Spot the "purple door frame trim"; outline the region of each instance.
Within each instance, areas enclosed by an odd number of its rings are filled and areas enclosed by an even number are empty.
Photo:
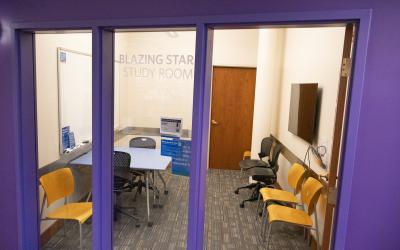
[[[353,53],[354,59],[353,68],[351,74],[347,108],[347,121],[343,129],[344,132],[341,153],[342,151],[342,157],[339,163],[341,174],[338,180],[338,198],[334,216],[335,220],[333,226],[331,241],[331,249],[345,249],[347,233],[347,225],[350,207],[352,184],[355,163],[357,161],[356,156],[358,149],[357,145],[358,137],[359,118],[364,92],[364,84],[365,68],[367,57],[367,52],[372,15],[372,10],[367,17],[361,18],[357,26],[354,46],[355,52]]]
[[[203,249],[204,227],[206,184],[208,157],[209,123],[210,116],[211,96],[212,48],[213,30],[209,30],[207,26],[203,24],[198,24],[196,28],[196,41],[194,85],[192,129],[192,159],[191,166],[196,166],[196,168],[192,168],[190,173],[189,194],[188,228],[187,249]]]
[[[38,237],[39,233],[37,214],[38,189],[36,172],[37,166],[35,92],[34,85],[35,79],[34,68],[28,64],[34,64],[33,43],[31,31],[65,29],[91,29],[93,33],[93,87],[99,87],[93,90],[93,119],[94,151],[93,194],[102,194],[102,197],[94,198],[94,218],[93,231],[94,249],[110,249],[112,245],[112,211],[112,189],[105,189],[112,186],[112,172],[110,159],[112,150],[112,112],[113,88],[110,84],[110,65],[104,60],[110,60],[110,51],[106,51],[110,45],[107,29],[124,28],[185,27],[196,26],[196,47],[195,78],[193,112],[193,150],[192,169],[190,179],[190,189],[187,245],[189,249],[203,250],[204,212],[206,170],[208,159],[208,141],[211,74],[210,57],[211,59],[212,28],[249,27],[272,25],[307,24],[323,24],[345,22],[357,22],[359,26],[354,64],[352,87],[350,95],[348,118],[346,126],[347,132],[345,136],[342,178],[339,183],[339,197],[334,236],[334,249],[343,249],[345,245],[348,217],[350,206],[353,171],[356,160],[358,137],[359,114],[362,102],[365,67],[372,10],[344,10],[337,11],[290,12],[286,13],[261,13],[257,14],[166,18],[115,19],[50,22],[35,22],[13,23],[12,28],[15,34],[13,41],[16,54],[14,95],[15,99],[15,126],[19,128],[15,137],[17,144],[17,168],[18,215],[19,249],[34,249],[39,247]],[[32,43],[29,44],[29,33]]]
[[[36,100],[35,73],[34,62],[35,58],[34,53],[34,37],[32,33],[28,32],[14,32],[15,43],[16,63],[17,71],[14,73],[21,72],[16,79],[16,83],[14,89],[16,107],[14,115],[17,122],[18,132],[16,145],[20,156],[16,159],[17,164],[16,171],[17,177],[16,184],[18,205],[17,209],[19,214],[18,218],[19,228],[18,233],[19,239],[18,243],[20,249],[28,249],[32,246],[39,245],[39,213],[38,209],[39,205],[38,201],[39,197],[38,190],[37,165],[36,116]]]
[[[112,249],[113,243],[113,170],[112,165],[113,159],[114,135],[113,131],[114,111],[113,107],[114,103],[114,40],[114,32],[105,30],[97,27],[92,29],[92,36],[93,66],[92,70],[93,88],[93,97],[92,102],[93,112],[92,117],[93,148],[92,185],[94,206],[93,207],[93,222],[92,226],[93,234],[93,249]]]

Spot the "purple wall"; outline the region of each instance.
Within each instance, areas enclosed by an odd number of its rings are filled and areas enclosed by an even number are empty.
[[[1,117],[0,128],[0,140],[1,142],[0,151],[0,220],[1,224],[0,229],[0,249],[15,249],[17,245],[17,227],[16,192],[15,149],[14,151],[15,143],[14,130],[12,122],[13,118],[12,91],[12,77],[11,73],[12,69],[12,54],[11,35],[9,30],[6,26],[10,21],[13,14],[10,7],[0,2],[0,80],[0,111]]]
[[[294,1],[284,0],[272,2],[264,0],[230,1],[226,0],[214,1],[199,1],[171,0],[159,1],[149,0],[135,3],[130,0],[114,1],[112,5],[103,0],[99,1],[89,0],[84,2],[75,0],[67,1],[41,0],[18,1],[7,3],[3,0],[0,4],[0,20],[2,28],[0,40],[0,107],[1,113],[0,136],[0,205],[0,249],[17,249],[17,233],[15,169],[15,160],[16,156],[13,117],[15,113],[11,92],[13,87],[12,74],[12,47],[8,23],[19,21],[49,21],[91,19],[115,19],[145,17],[187,16],[301,11],[360,9],[373,9],[367,60],[364,89],[360,119],[358,146],[351,194],[345,194],[350,196],[350,209],[347,222],[347,237],[339,239],[344,242],[345,249],[399,249],[400,245],[399,231],[400,219],[398,215],[400,208],[400,167],[397,160],[397,155],[400,151],[400,135],[399,131],[400,115],[398,109],[400,105],[400,32],[398,26],[400,22],[400,1],[345,0],[329,1],[312,0]]]

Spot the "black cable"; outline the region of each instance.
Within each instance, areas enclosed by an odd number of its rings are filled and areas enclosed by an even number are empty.
[[[314,147],[311,145],[309,145],[309,146],[304,157],[303,163],[306,164],[306,160],[308,160],[308,165],[304,167],[311,169],[310,151],[310,149],[312,153],[317,159],[320,163],[319,165],[323,168],[326,169],[326,165],[323,162],[322,158],[326,153],[326,147],[322,145],[315,147]]]

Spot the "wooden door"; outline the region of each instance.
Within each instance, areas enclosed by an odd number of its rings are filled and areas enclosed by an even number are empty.
[[[255,86],[256,76],[256,68],[222,67],[213,67],[212,91],[211,114],[209,165],[211,168],[226,169],[239,169],[238,162],[242,160],[243,152],[251,148]]]

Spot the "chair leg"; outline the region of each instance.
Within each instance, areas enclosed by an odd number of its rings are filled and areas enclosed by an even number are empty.
[[[257,200],[258,198],[259,191],[260,187],[261,187],[259,183],[258,183],[254,185],[254,189],[249,199],[244,200],[240,203],[240,207],[243,208],[245,203],[248,202],[252,202]]]
[[[238,194],[240,189],[251,189],[255,187],[256,187],[257,183],[253,183],[251,184],[237,188],[235,191],[236,194]]]
[[[261,203],[260,200],[261,202],[261,195],[259,192],[258,196],[257,207],[256,214],[257,214],[256,219],[257,221],[258,217],[259,211]]]
[[[316,211],[314,211],[315,222],[316,228],[315,232],[316,232],[317,248],[317,250],[318,250],[320,249],[319,238],[318,224],[317,215]]]
[[[63,220],[64,224],[63,229],[63,236],[66,237],[66,220]]]
[[[267,244],[266,249],[269,249],[270,238],[271,236],[272,224],[272,222],[269,226],[267,237]]]
[[[262,239],[265,239],[266,227],[267,229],[268,221],[268,216],[267,207],[267,203],[264,204],[264,205],[262,217],[262,222],[261,227],[262,225],[262,230],[261,235]]]
[[[78,222],[79,226],[79,231],[80,237],[79,235],[80,239],[80,250],[84,249],[83,248],[82,241],[82,224]]]
[[[140,225],[139,223],[140,219],[134,215],[128,213],[122,210],[120,207],[116,206],[114,209],[115,213],[120,213],[131,218],[136,221],[136,227],[139,227]]]
[[[262,210],[261,221],[261,225],[263,229],[266,222],[265,214],[266,212],[266,203],[264,203],[264,206]]]
[[[240,207],[243,208],[244,208],[245,203],[248,202],[252,202],[257,200],[258,199],[253,197],[245,200],[244,200],[240,203]]]
[[[167,188],[166,183],[160,172],[161,171],[156,171],[156,172],[163,184],[164,194],[167,195],[168,193],[168,192]]]

